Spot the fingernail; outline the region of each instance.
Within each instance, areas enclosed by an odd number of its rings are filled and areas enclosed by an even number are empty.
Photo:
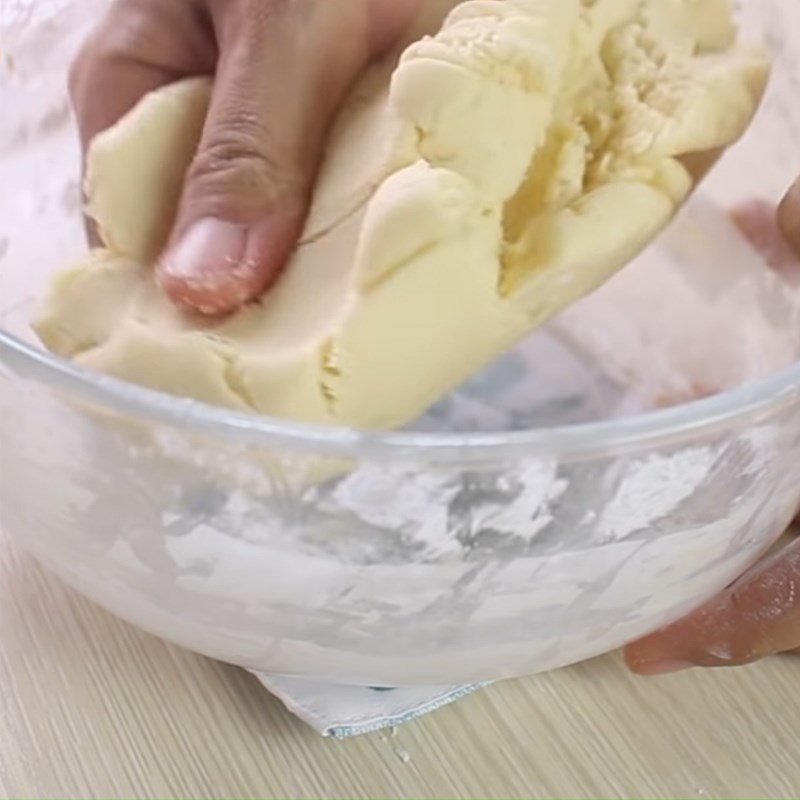
[[[247,229],[243,226],[212,218],[205,218],[194,223],[165,255],[162,260],[161,269],[163,275],[169,278],[198,284],[200,288],[214,289],[215,278],[227,279],[227,274],[233,266],[239,265],[243,261],[247,240]]]
[[[635,664],[633,668],[636,673],[645,676],[656,676],[669,674],[678,672],[693,668],[697,665],[690,662],[682,660],[666,660],[639,663]]]

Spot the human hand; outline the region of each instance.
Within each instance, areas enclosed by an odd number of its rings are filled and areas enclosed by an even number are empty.
[[[645,675],[665,674],[697,666],[704,667],[736,666],[753,662],[770,655],[793,651],[800,652],[800,540],[758,565],[721,595],[687,618],[628,647],[625,654],[628,665],[634,672]]]
[[[218,315],[233,312],[265,291],[287,261],[301,233],[327,130],[352,81],[369,60],[389,48],[410,22],[422,0],[123,0],[116,0],[77,58],[70,75],[70,88],[78,119],[84,152],[95,135],[113,125],[149,91],[192,75],[216,75],[210,111],[197,156],[189,172],[170,240],[157,266],[158,279],[173,301],[193,311]]]
[[[800,539],[758,565],[721,595],[687,618],[626,648],[626,660],[632,671],[647,675],[663,674],[696,666],[709,667],[743,665],[770,655],[786,652],[800,652]],[[800,253],[800,180],[783,199],[776,219],[773,206],[758,201],[738,208],[733,215],[741,230],[763,255],[771,268],[787,274],[798,269]]]
[[[778,223],[783,236],[797,256],[800,257],[800,177],[786,195],[779,208],[778,215]]]

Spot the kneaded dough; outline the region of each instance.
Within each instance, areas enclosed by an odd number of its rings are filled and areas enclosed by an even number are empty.
[[[197,147],[211,88],[207,79],[191,79],[149,95],[126,118],[94,141],[87,162],[88,213],[97,221],[105,246],[56,278],[35,327],[49,348],[101,371],[177,395],[289,419],[371,428],[401,426],[560,310],[599,286],[630,260],[663,228],[717,155],[745,131],[762,97],[770,68],[762,52],[739,45],[727,0],[430,0],[408,45],[367,70],[353,91],[332,132],[302,241],[279,282],[260,302],[223,321],[201,320],[178,311],[155,283],[152,266],[170,228],[183,178]]]

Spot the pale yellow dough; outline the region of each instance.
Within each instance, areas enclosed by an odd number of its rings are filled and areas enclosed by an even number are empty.
[[[195,151],[211,91],[207,80],[190,80],[149,95],[132,113],[94,142],[88,160],[88,211],[98,222],[106,247],[56,278],[36,326],[48,347],[98,370],[182,396],[291,419],[374,428],[400,426],[567,305],[599,286],[630,260],[665,226],[711,160],[745,131],[762,97],[769,67],[761,52],[739,45],[726,0],[431,0],[410,46],[371,68],[355,88],[333,131],[301,245],[276,287],[259,303],[220,323],[203,323],[177,312],[154,282],[152,264],[167,235],[185,172]]]

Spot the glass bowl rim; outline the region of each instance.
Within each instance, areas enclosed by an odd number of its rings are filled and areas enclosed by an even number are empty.
[[[800,401],[800,363],[745,386],[679,406],[621,418],[564,426],[505,432],[447,433],[373,432],[275,419],[252,412],[230,410],[170,395],[98,373],[41,350],[0,329],[0,365],[5,364],[16,375],[37,382],[113,414],[129,416],[141,422],[189,431],[208,438],[316,454],[386,460],[450,463],[496,462],[510,459],[541,457],[551,459],[587,460],[628,451],[634,452],[686,441],[743,423],[752,425]]]

